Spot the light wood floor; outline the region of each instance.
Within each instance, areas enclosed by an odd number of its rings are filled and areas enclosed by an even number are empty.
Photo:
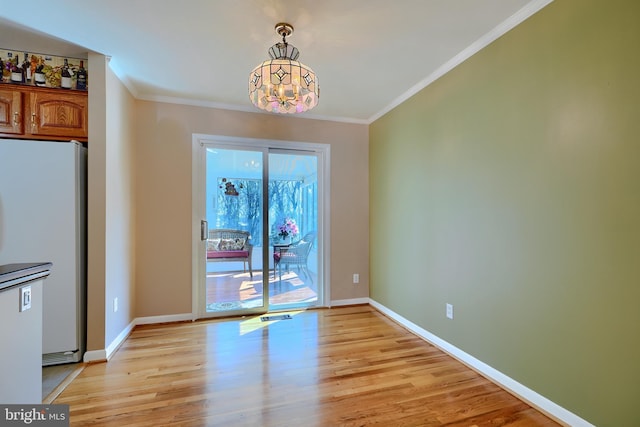
[[[162,325],[138,326],[108,363],[89,364],[53,403],[70,404],[71,425],[153,426],[365,426],[553,426],[557,424],[466,367],[396,324],[369,306],[358,306],[293,312],[291,320],[262,322],[259,317],[252,317]]]

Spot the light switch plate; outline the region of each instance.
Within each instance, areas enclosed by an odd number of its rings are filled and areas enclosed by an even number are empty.
[[[19,295],[20,299],[19,310],[21,312],[28,310],[31,308],[31,287],[29,284],[28,286],[24,286],[20,288],[19,289]]]

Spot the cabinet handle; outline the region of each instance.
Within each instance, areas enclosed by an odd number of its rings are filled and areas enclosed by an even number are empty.
[[[13,124],[16,128],[20,123],[19,118],[19,112],[15,111],[17,112],[14,112]]]
[[[32,128],[35,128],[36,126],[36,114],[34,113],[32,113],[31,118],[31,124]]]

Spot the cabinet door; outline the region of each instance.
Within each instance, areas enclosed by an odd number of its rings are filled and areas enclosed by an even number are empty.
[[[25,127],[25,133],[35,136],[60,136],[85,140],[87,136],[87,121],[88,99],[86,93],[80,92],[66,92],[58,90],[54,93],[34,91],[29,94],[29,114],[28,121]]]
[[[7,134],[19,134],[23,133],[24,125],[23,109],[22,108],[23,93],[12,89],[0,89],[0,133]]]

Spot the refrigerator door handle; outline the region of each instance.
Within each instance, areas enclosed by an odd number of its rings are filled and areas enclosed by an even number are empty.
[[[206,241],[208,237],[208,222],[205,220],[201,220],[201,241]]]

